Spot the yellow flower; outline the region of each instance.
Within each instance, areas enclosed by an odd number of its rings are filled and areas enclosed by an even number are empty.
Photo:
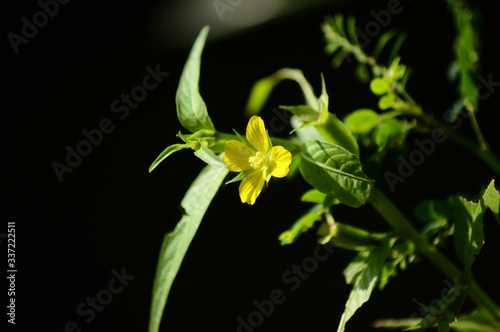
[[[264,183],[268,181],[273,176],[279,178],[285,177],[289,172],[289,166],[293,155],[287,150],[281,146],[277,146],[273,147],[265,128],[263,120],[257,116],[253,116],[249,121],[246,132],[246,137],[250,145],[247,145],[239,141],[233,140],[228,141],[225,146],[225,154],[222,160],[227,164],[230,171],[239,172],[249,172],[243,179],[239,187],[240,198],[243,203],[247,203],[253,205],[262,190]]]

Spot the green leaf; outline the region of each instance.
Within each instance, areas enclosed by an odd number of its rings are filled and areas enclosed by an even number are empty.
[[[185,144],[173,144],[165,149],[154,161],[151,165],[149,169],[149,172],[151,172],[165,159],[173,153],[181,150],[190,148],[191,147]]]
[[[194,152],[195,155],[203,161],[209,165],[216,167],[225,168],[227,168],[227,164],[220,159],[211,149],[202,144],[202,142],[200,139],[200,145],[199,149]]]
[[[460,196],[457,200],[455,212],[455,250],[459,259],[464,266],[465,272],[469,274],[475,257],[480,251],[484,243],[483,225],[482,218],[484,211],[484,205],[482,201],[476,203],[470,202]]]
[[[500,223],[499,215],[500,199],[500,195],[499,191],[495,188],[495,182],[496,181],[492,180],[486,190],[483,196],[483,200],[485,205],[489,207],[489,208],[493,213],[498,222]]]
[[[199,83],[201,60],[201,56],[210,27],[205,25],[200,32],[193,45],[181,75],[178,88],[176,94],[177,116],[182,126],[193,133],[203,129],[215,130],[213,123],[208,114],[205,103],[199,92]]]
[[[165,305],[172,285],[190,244],[195,235],[205,213],[218,190],[222,182],[228,173],[227,169],[206,166],[192,183],[181,202],[181,206],[185,209],[185,213],[172,232],[167,234],[163,241],[160,252],[153,287],[149,326],[149,332],[158,332]]]
[[[335,197],[341,202],[352,207],[358,207],[365,203],[370,194],[374,181],[368,178],[362,171],[360,161],[356,156],[340,146],[331,143],[318,141],[307,141],[302,146],[302,153],[301,172],[305,180],[314,187],[325,194]]]
[[[480,251],[484,243],[483,222],[482,218],[488,207],[492,211],[498,222],[498,214],[500,202],[500,194],[495,187],[495,181],[492,180],[477,203],[471,202],[462,197],[458,197],[455,209],[455,250],[459,259],[463,263],[466,274],[470,274],[470,270],[475,257]]]
[[[389,92],[390,86],[388,82],[382,78],[374,78],[370,83],[370,88],[373,93],[377,95],[381,95],[386,93]]]
[[[457,321],[451,323],[450,326],[454,331],[463,332],[498,332],[500,329],[500,325],[499,325],[492,321],[481,311],[477,310],[470,314],[459,318]]]
[[[311,228],[314,224],[320,217],[322,213],[320,213],[323,208],[323,204],[316,204],[305,214],[298,219],[290,228],[279,235],[279,239],[282,246],[293,243],[301,234]]]
[[[325,200],[327,196],[327,195],[321,192],[316,189],[310,189],[301,196],[301,201],[305,202],[314,203],[320,203],[322,204]]]
[[[391,240],[386,242],[382,245],[371,251],[367,251],[359,253],[344,271],[344,274],[346,278],[346,283],[354,285],[351,291],[345,306],[345,309],[340,321],[337,332],[343,332],[348,321],[363,304],[368,301],[373,290],[377,282],[378,276],[386,258],[395,240]]]
[[[358,109],[349,114],[344,120],[347,127],[353,134],[363,134],[368,132],[375,127],[376,127],[379,121],[379,117],[377,113],[370,109]]]

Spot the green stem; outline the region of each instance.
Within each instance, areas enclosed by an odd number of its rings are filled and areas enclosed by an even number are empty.
[[[477,121],[474,110],[473,108],[466,105],[467,112],[469,113],[469,117],[473,131],[479,144],[482,151],[486,151],[489,149],[487,143],[482,134]]]
[[[461,276],[463,272],[443,255],[433,246],[429,244],[413,226],[411,223],[379,188],[375,187],[372,191],[369,202],[380,215],[400,234],[414,243],[419,252],[432,262],[439,270],[449,278],[453,280]],[[484,309],[486,314],[491,318],[500,321],[500,308],[488,295],[475,280],[471,280],[468,290],[468,294],[473,301],[480,307]]]
[[[500,160],[488,149],[480,149],[475,143],[459,134],[454,130],[444,123],[429,116],[423,113],[422,117],[430,126],[442,129],[450,139],[451,139],[471,152],[494,171],[499,178],[500,176]]]

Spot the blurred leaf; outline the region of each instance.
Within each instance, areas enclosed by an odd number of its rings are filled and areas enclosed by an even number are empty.
[[[368,68],[366,64],[364,63],[358,63],[355,68],[355,74],[358,79],[363,83],[368,83],[370,79],[370,76]]]
[[[415,208],[415,214],[417,218],[421,221],[425,223],[430,223],[438,221],[447,220],[451,219],[454,213],[454,202],[447,201],[434,199],[428,199],[419,203]]]
[[[249,97],[245,109],[248,115],[254,115],[259,114],[262,109],[267,101],[276,84],[279,83],[273,76],[269,76],[261,79],[254,83],[250,91]]]
[[[358,109],[347,115],[344,121],[348,129],[354,134],[363,134],[368,132],[378,125],[379,119],[379,115],[374,111],[370,109]]]
[[[181,202],[181,206],[185,209],[185,213],[172,232],[168,233],[164,238],[160,251],[153,287],[149,326],[149,332],[158,332],[165,305],[172,285],[191,242],[194,237],[206,211],[224,179],[228,173],[228,169],[206,166],[192,183]]]
[[[386,147],[389,141],[390,140],[398,137],[403,134],[404,126],[400,121],[394,118],[389,118],[379,127],[375,138],[375,142],[378,147],[382,149]]]
[[[199,83],[201,60],[201,56],[210,27],[205,25],[200,32],[193,45],[181,75],[178,88],[176,94],[177,116],[182,126],[193,133],[203,129],[215,130],[213,123],[208,114],[205,103],[199,92]]]
[[[389,56],[388,59],[388,63],[392,63],[396,57],[398,57],[399,52],[402,45],[406,39],[408,35],[405,33],[399,33],[394,43]]]
[[[374,48],[372,54],[373,58],[377,58],[383,49],[388,43],[388,42],[398,34],[395,30],[389,30],[382,34],[377,41],[377,43]]]
[[[279,106],[279,108],[286,110],[297,116],[301,121],[306,122],[316,121],[319,119],[320,115],[319,111],[306,105],[300,105],[298,106]]]
[[[314,187],[325,194],[335,197],[341,202],[352,207],[358,207],[363,204],[369,196],[373,185],[373,180],[369,179],[361,170],[361,164],[359,160],[356,156],[345,149],[332,143],[317,141],[307,141],[302,146],[302,155],[301,172],[305,180]]]
[[[389,92],[390,87],[388,82],[385,80],[381,78],[374,78],[370,83],[370,88],[372,92],[376,95],[381,95],[386,93]]]
[[[333,143],[342,147],[353,153],[357,156],[359,156],[359,147],[357,141],[351,132],[341,120],[337,118],[336,114],[331,113],[324,109],[324,114],[326,114],[326,120],[316,126],[317,130],[326,141]]]
[[[393,107],[393,106],[396,101],[396,95],[393,93],[388,93],[380,98],[378,104],[378,106],[381,110],[385,110]]]

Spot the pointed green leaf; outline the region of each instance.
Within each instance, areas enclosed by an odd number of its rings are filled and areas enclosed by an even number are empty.
[[[188,145],[184,144],[173,144],[165,149],[155,160],[151,165],[149,169],[149,172],[151,172],[164,160],[173,153],[181,150],[190,148]]]
[[[310,189],[301,196],[301,201],[305,202],[314,203],[318,203],[322,204],[325,200],[327,196],[327,195],[321,192],[316,189]]]
[[[373,180],[369,179],[362,171],[360,161],[356,156],[340,146],[331,143],[318,141],[307,141],[302,146],[302,153],[301,172],[305,180],[314,187],[325,194],[335,197],[341,202],[352,207],[358,207],[363,204],[369,196],[373,185]]]
[[[201,60],[201,56],[210,27],[206,25],[200,32],[193,45],[184,67],[176,94],[177,116],[182,126],[193,133],[203,129],[215,130],[213,123],[208,114],[205,103],[199,92],[199,83]]]
[[[305,214],[298,219],[288,230],[280,234],[279,239],[282,246],[293,243],[300,235],[302,233],[311,228],[321,215],[320,212],[323,206],[322,204],[316,204]]]
[[[347,282],[353,286],[348,299],[346,303],[344,312],[342,316],[338,327],[337,332],[343,332],[348,321],[363,304],[368,301],[375,286],[381,269],[395,240],[391,240],[386,242],[382,245],[371,251],[362,252],[356,256],[355,260],[348,266],[344,272]]]
[[[218,190],[223,180],[228,173],[227,169],[214,167],[210,166],[206,166],[192,183],[181,202],[181,206],[185,209],[185,213],[172,232],[167,234],[164,239],[160,252],[153,287],[149,326],[149,332],[158,332],[165,305],[172,285],[191,242],[195,235],[205,213]]]

